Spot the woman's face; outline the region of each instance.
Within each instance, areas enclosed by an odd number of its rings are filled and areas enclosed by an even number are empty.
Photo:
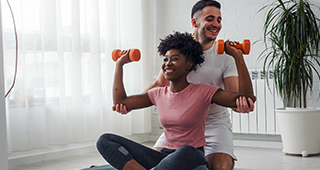
[[[166,54],[163,59],[162,70],[164,76],[167,80],[172,81],[184,78],[188,75],[188,73],[192,66],[192,62],[191,61],[187,61],[187,58],[182,54],[181,54],[179,50],[175,49],[171,49],[166,52]]]

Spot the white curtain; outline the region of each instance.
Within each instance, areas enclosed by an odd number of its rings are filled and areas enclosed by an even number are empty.
[[[113,49],[139,48],[142,52],[142,59],[138,62],[126,65],[124,76],[127,94],[141,93],[150,82],[146,73],[148,68],[148,61],[145,56],[147,45],[143,41],[147,38],[143,33],[147,28],[146,14],[148,6],[148,0],[10,0],[17,26],[18,42],[18,72],[15,87],[6,99],[9,147],[10,152],[29,150],[35,148],[46,148],[51,145],[66,145],[70,143],[78,143],[96,140],[102,132],[112,132],[124,135],[129,135],[133,133],[145,133],[150,129],[144,125],[149,123],[144,110],[135,111],[125,116],[112,112],[112,86],[115,63],[111,60],[111,53]],[[14,78],[15,58],[15,46],[13,25],[11,15],[6,1],[2,0],[4,48],[4,65],[6,90],[9,90]]]

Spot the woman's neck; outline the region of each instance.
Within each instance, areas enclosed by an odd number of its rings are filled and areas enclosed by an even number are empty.
[[[174,93],[179,92],[186,88],[190,83],[186,80],[182,80],[184,81],[177,81],[179,82],[174,81],[170,81],[170,90]]]

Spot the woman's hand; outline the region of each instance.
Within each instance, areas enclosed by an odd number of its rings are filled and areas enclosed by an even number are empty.
[[[120,64],[122,66],[127,63],[128,63],[132,62],[129,57],[129,55],[130,49],[128,50],[122,50],[120,54],[121,55],[122,55],[119,59],[118,57],[117,64]]]

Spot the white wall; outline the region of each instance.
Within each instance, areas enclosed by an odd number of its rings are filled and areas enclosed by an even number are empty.
[[[222,29],[217,39],[226,39],[235,40],[241,42],[246,38],[250,39],[251,43],[262,39],[263,37],[262,27],[267,12],[257,12],[265,5],[274,2],[274,0],[221,0],[217,0],[221,3],[222,23]],[[163,38],[174,30],[182,32],[186,31],[191,32],[192,28],[191,23],[191,7],[199,0],[153,0],[157,9],[150,13],[155,16],[156,21],[153,21],[152,26],[156,32],[155,42],[156,46],[159,44],[159,38]],[[258,62],[257,58],[264,48],[262,41],[252,45],[250,54],[244,57],[249,70],[262,69],[262,62]],[[308,107],[320,107],[320,103],[318,99],[320,86],[319,80],[315,78],[313,91],[313,95],[308,97]],[[161,126],[157,118],[156,110],[153,108],[152,123],[152,135],[156,136],[162,132],[162,129],[158,128]],[[154,49],[153,53],[156,57],[154,64],[153,75],[158,75],[162,61]],[[309,2],[320,6],[320,0],[310,0]],[[316,16],[320,16],[319,12]],[[273,125],[268,127],[273,127]]]
[[[262,39],[263,37],[262,27],[265,17],[265,12],[258,12],[264,5],[269,4],[275,0],[220,0],[222,17],[222,29],[217,39],[227,39],[241,41],[246,38],[250,39],[251,43]],[[156,24],[156,32],[157,30],[156,44],[159,45],[159,38],[163,38],[168,34],[172,33],[174,30],[182,32],[186,31],[191,32],[191,8],[198,0],[162,0],[160,1],[156,1]],[[262,69],[262,62],[257,62],[257,57],[264,48],[262,41],[257,43],[252,45],[250,54],[245,57],[248,69]],[[320,83],[318,79],[315,79],[313,91],[314,95],[308,98],[308,103],[310,107],[320,107],[320,103],[318,99]],[[156,59],[157,63],[153,72],[155,76],[159,72],[160,64],[160,58]],[[310,0],[309,2],[320,6],[320,0]],[[317,16],[320,16],[319,12]]]

